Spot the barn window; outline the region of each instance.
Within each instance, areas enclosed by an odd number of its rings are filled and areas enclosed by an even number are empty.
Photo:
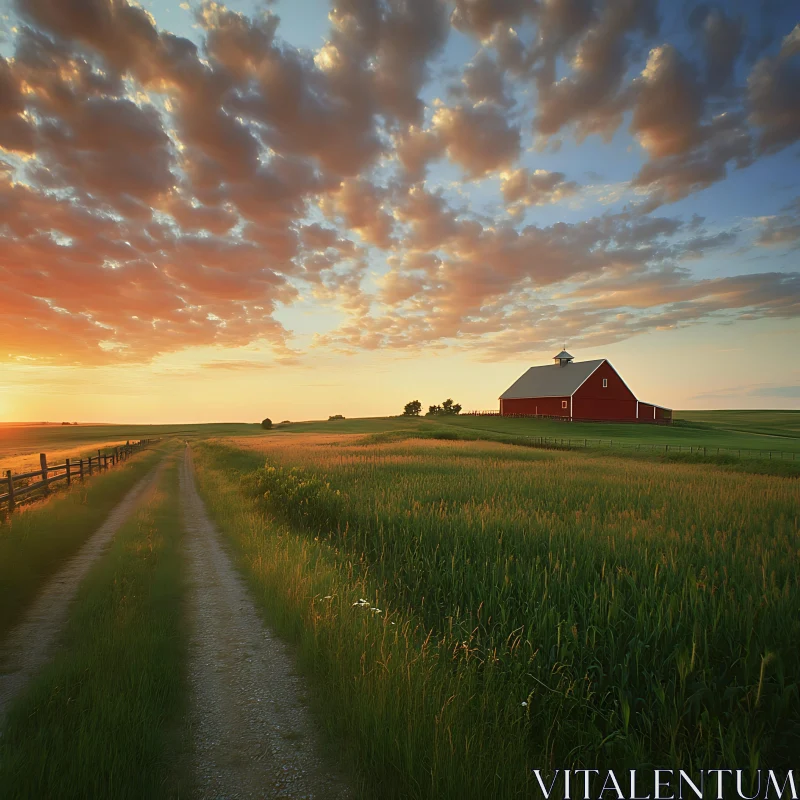
[[[603,380],[603,388],[607,388],[608,384],[608,380],[609,379],[605,378]]]
[[[562,409],[566,409],[568,406],[568,401],[564,400],[562,402]]]

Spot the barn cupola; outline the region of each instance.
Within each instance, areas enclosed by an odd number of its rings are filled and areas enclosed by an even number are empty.
[[[566,350],[562,350],[560,353],[554,356],[554,360],[557,365],[561,367],[565,367],[573,360],[573,356],[570,355]]]

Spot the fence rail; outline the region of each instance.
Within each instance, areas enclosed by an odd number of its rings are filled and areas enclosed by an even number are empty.
[[[74,478],[81,480],[97,471],[104,471],[118,464],[137,452],[160,440],[144,439],[137,442],[128,442],[124,445],[116,446],[105,452],[98,449],[97,456],[91,456],[86,459],[73,460],[66,458],[64,464],[49,464],[45,453],[40,453],[40,469],[14,475],[8,469],[0,485],[6,490],[4,494],[0,494],[0,503],[6,502],[8,511],[13,511],[19,499],[35,492],[49,493],[51,485],[63,480],[70,486]],[[39,477],[38,481],[20,486],[15,485],[27,480]]]

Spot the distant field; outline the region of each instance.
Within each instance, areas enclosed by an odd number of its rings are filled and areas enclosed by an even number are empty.
[[[641,424],[587,423],[515,418],[462,416],[429,418],[407,418],[399,417],[300,422],[277,426],[276,432],[315,433],[343,433],[422,432],[445,428],[496,436],[536,436],[577,440],[601,440],[606,443],[651,444],[678,446],[700,446],[747,450],[800,453],[800,411],[751,411],[697,412],[676,412],[677,422],[671,426],[657,426]]]
[[[262,432],[258,424],[232,423],[215,424],[149,425],[44,425],[0,424],[0,470],[24,471],[29,468],[39,466],[38,453],[45,452],[50,463],[62,462],[67,457],[77,458],[93,453],[96,449],[117,445],[129,440],[150,439],[174,435],[194,438],[236,435],[240,436]]]
[[[281,433],[371,434],[392,433],[429,434],[448,430],[491,439],[524,436],[555,438],[580,442],[585,439],[617,444],[650,444],[689,447],[728,448],[769,453],[800,453],[800,411],[677,411],[674,426],[656,426],[629,424],[569,423],[547,420],[463,416],[430,418],[379,417],[324,421],[295,422],[276,426],[271,433],[263,432],[259,424],[237,423],[159,425],[0,425],[0,470],[23,471],[38,465],[38,453],[46,452],[51,463],[62,462],[67,457],[78,458],[92,453],[99,447],[109,447],[129,440],[175,436],[197,439],[269,435]]]
[[[717,410],[715,411],[681,411],[676,413],[681,419],[711,426],[718,429],[731,431],[756,433],[776,436],[800,438],[800,410]]]

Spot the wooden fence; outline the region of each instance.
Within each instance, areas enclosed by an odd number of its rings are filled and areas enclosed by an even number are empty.
[[[2,481],[2,486],[7,492],[0,496],[0,503],[5,502],[9,511],[13,511],[20,498],[38,492],[49,493],[51,484],[64,480],[69,486],[75,478],[82,480],[86,477],[114,466],[127,459],[135,453],[160,440],[144,439],[137,442],[128,442],[124,445],[116,446],[105,452],[97,451],[97,456],[91,456],[86,459],[71,460],[67,457],[64,464],[48,464],[46,453],[40,453],[40,468],[26,473],[13,475],[9,469]]]

